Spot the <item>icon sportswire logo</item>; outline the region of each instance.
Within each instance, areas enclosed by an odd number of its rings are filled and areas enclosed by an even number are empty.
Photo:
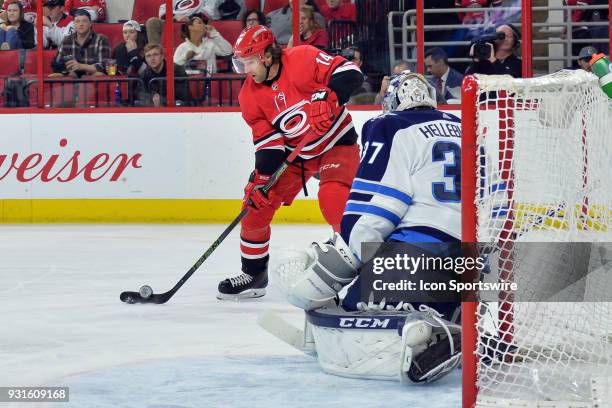
[[[100,153],[88,158],[81,156],[80,150],[76,150],[68,157],[61,154],[52,154],[46,158],[43,153],[33,153],[25,155],[18,153],[8,154],[0,153],[0,182],[13,177],[20,182],[41,181],[45,183],[53,182],[66,183],[80,178],[87,182],[96,182],[101,181],[116,182],[130,168],[137,169],[142,167],[139,161],[143,155],[139,153],[134,154],[122,153],[113,156],[108,153]],[[69,143],[64,137],[59,143],[60,148],[65,148]]]

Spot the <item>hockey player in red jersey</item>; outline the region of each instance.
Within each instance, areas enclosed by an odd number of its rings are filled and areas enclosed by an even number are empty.
[[[264,296],[267,283],[268,250],[271,231],[270,224],[274,214],[281,205],[290,205],[308,179],[316,173],[320,173],[319,206],[324,217],[334,230],[338,231],[352,181],[359,163],[359,149],[356,143],[358,137],[345,104],[354,90],[359,88],[363,81],[363,75],[357,66],[340,56],[331,56],[315,47],[305,45],[283,50],[277,45],[273,33],[263,25],[244,29],[234,45],[234,65],[237,71],[248,75],[239,95],[239,101],[244,119],[251,128],[255,147],[255,167],[244,190],[243,204],[251,209],[241,223],[240,244],[243,273],[220,282],[217,296],[220,300]],[[286,157],[304,137],[309,140],[296,159],[283,174],[266,196],[261,190]]]

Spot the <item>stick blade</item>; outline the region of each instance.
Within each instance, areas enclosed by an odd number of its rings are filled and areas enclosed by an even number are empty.
[[[147,298],[142,297],[139,292],[125,291],[120,294],[120,300],[125,303],[130,304],[140,303],[141,304],[162,304],[167,302],[170,297],[167,293],[161,294],[153,294]]]

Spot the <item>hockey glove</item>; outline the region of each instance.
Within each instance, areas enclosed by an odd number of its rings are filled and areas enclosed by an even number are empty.
[[[310,106],[309,123],[317,135],[322,135],[329,131],[341,108],[338,101],[338,98],[335,92],[328,88],[321,88],[312,94]]]
[[[307,251],[308,264],[303,264],[306,268],[302,276],[293,286],[287,296],[288,301],[295,306],[307,310],[311,310],[322,307],[330,303],[342,288],[352,282],[358,272],[359,263],[352,253],[350,249],[339,234],[335,233],[332,239],[324,243],[313,243]]]
[[[267,184],[270,179],[271,175],[263,175],[254,170],[251,175],[248,183],[244,190],[244,203],[258,210],[267,207],[273,207],[274,195],[273,191],[269,191],[266,195],[261,189]]]

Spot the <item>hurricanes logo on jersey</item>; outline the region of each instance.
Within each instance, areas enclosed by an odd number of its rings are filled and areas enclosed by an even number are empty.
[[[304,100],[280,113],[277,117],[273,119],[273,126],[280,130],[287,138],[293,138],[301,135],[309,129],[309,126],[306,113],[303,109],[308,102]]]
[[[182,0],[175,5],[174,8],[175,11],[179,11],[192,9],[199,8],[201,3],[200,0]]]

